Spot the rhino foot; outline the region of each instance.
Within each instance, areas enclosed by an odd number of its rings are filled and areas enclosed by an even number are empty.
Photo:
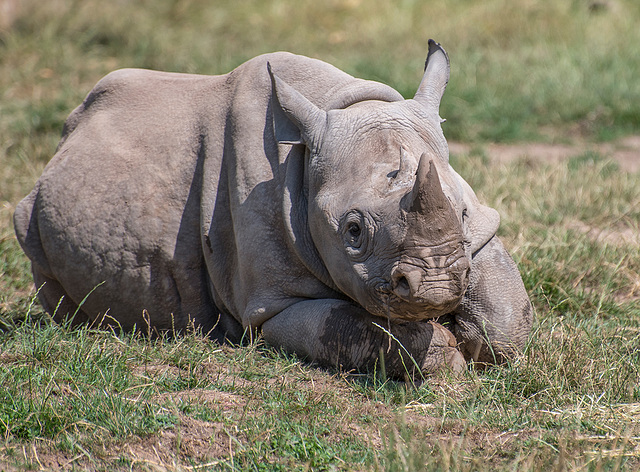
[[[455,337],[451,331],[436,322],[429,322],[433,330],[430,344],[423,361],[421,365],[421,369],[424,374],[434,374],[446,370],[456,373],[460,373],[466,370],[467,364],[464,357],[457,347],[457,342]]]

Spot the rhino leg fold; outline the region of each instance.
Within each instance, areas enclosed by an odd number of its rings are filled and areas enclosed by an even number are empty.
[[[214,325],[214,326],[208,333],[209,338],[216,341],[220,344],[227,344],[225,343],[237,344],[241,343],[245,334],[245,331],[241,324],[230,315],[219,310],[215,310],[219,312]]]
[[[46,312],[50,314],[57,323],[68,321],[74,326],[89,322],[89,318],[68,295],[60,283],[56,280],[45,275],[32,264],[32,269],[35,286],[38,291],[38,298]]]
[[[516,355],[524,348],[531,330],[533,318],[533,310],[517,266],[498,238],[494,236],[487,244],[474,255],[471,265],[469,286],[460,305],[454,312],[455,320],[453,330],[459,343],[460,350],[468,361],[472,360],[482,364],[499,364]]]
[[[387,324],[387,320],[373,316],[349,302],[341,300],[307,300],[296,303],[264,323],[262,327],[263,336],[268,343],[322,365],[340,368],[346,370],[369,371],[382,366],[380,356],[384,356],[384,367],[388,376],[401,379],[408,377],[419,379],[423,374],[431,374],[443,369],[458,371],[466,369],[466,362],[456,347],[456,340],[448,330],[433,322],[416,322]]]

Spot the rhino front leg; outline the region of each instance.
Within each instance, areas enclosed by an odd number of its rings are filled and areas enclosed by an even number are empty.
[[[494,364],[501,363],[512,357],[522,350],[530,333],[533,319],[533,310],[519,272],[515,263],[498,238],[495,236],[473,256],[471,266],[469,286],[461,303],[454,313],[455,319],[454,330],[461,351],[467,360],[472,360],[476,362]]]
[[[387,320],[375,317],[349,302],[340,300],[307,300],[296,303],[263,324],[262,328],[263,336],[268,343],[323,365],[350,370],[371,370],[383,354],[387,376],[403,379],[407,374],[416,378],[417,369],[410,356],[420,368],[422,374],[430,374],[444,368],[459,371],[466,368],[466,362],[456,347],[456,341],[451,332],[435,322],[416,322],[387,324]],[[380,326],[392,333],[393,337],[388,336]]]

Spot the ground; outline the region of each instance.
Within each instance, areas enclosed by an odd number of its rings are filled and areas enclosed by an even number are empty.
[[[529,143],[503,144],[489,144],[481,146],[492,162],[504,163],[523,158],[548,163],[557,163],[573,157],[583,155],[589,151],[611,159],[619,164],[620,168],[628,172],[640,172],[640,135],[626,137],[613,142],[594,143],[578,139],[569,144]],[[475,146],[463,143],[449,142],[450,154],[458,154],[469,153]]]
[[[337,371],[329,372],[293,359],[283,358],[261,346],[255,349],[219,347],[198,339],[198,349],[208,352],[187,368],[170,355],[128,353],[124,372],[132,377],[132,385],[119,394],[133,402],[142,402],[170,418],[165,426],[156,427],[150,434],[128,436],[123,440],[113,439],[113,435],[99,435],[98,445],[87,451],[81,440],[62,448],[59,434],[23,442],[7,442],[0,459],[7,462],[2,470],[22,470],[25,465],[41,470],[104,469],[115,463],[119,469],[148,470],[180,470],[257,469],[266,460],[271,469],[307,466],[351,470],[385,469],[412,470],[411,464],[433,464],[434,470],[450,463],[455,470],[473,470],[477,466],[516,464],[524,470],[535,470],[542,463],[553,464],[559,471],[579,465],[586,467],[607,460],[614,464],[638,465],[640,403],[627,401],[603,405],[594,399],[592,406],[530,405],[522,411],[499,400],[486,400],[495,394],[493,382],[523,382],[521,397],[529,401],[526,390],[553,388],[558,382],[548,378],[548,387],[531,387],[538,381],[526,371],[541,362],[539,358],[524,359],[501,374],[499,368],[487,378],[478,373],[461,378],[443,377],[427,379],[428,389],[414,385],[371,384],[372,378]],[[479,155],[490,168],[516,163],[562,166],[577,158],[618,163],[620,173],[637,172],[640,168],[640,136],[630,136],[617,142],[566,144],[491,144],[480,146],[450,143],[452,156]],[[578,219],[565,221],[568,230],[582,234],[594,244],[623,248],[640,243],[637,227],[598,227]],[[574,323],[549,328],[539,319],[536,336],[547,337],[539,342],[568,346],[571,352],[582,349],[587,340]],[[341,451],[309,452],[307,448],[344,442],[352,444],[349,454],[357,457],[362,448],[385,452],[382,457],[366,455],[362,462],[345,463]],[[551,430],[540,425],[575,421],[576,415],[594,426],[564,431],[552,446]],[[632,303],[640,299],[640,276],[632,274],[627,288],[614,294],[618,304]],[[80,390],[72,383],[57,382],[50,396],[73,398]],[[28,364],[29,354],[9,354],[3,350],[0,359],[5,366]],[[497,408],[492,420],[473,420],[476,408]],[[606,426],[614,419],[628,425],[624,431],[598,430],[598,422]],[[283,440],[301,462],[274,452]],[[106,351],[123,342],[107,337],[100,341]],[[447,400],[471,414],[448,413]],[[529,417],[520,428],[511,423],[513,414]],[[270,416],[281,418],[292,414],[292,418],[268,428]],[[155,390],[137,396],[137,390],[149,385]],[[158,349],[177,351],[180,347],[169,344]],[[550,363],[559,367],[565,351]],[[82,429],[84,419],[67,428]],[[169,380],[183,384],[160,388]]]

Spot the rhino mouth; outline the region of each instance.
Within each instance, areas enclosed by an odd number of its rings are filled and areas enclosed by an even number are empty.
[[[425,293],[425,298],[421,300],[411,301],[405,300],[392,293],[390,293],[386,287],[381,288],[380,293],[380,302],[374,314],[400,321],[422,321],[438,317],[451,312],[458,306],[462,299],[465,289],[459,287],[455,280],[451,279],[446,283],[433,284]]]
[[[434,318],[451,312],[458,306],[468,286],[469,272],[469,261],[463,254],[438,267],[431,266],[425,268],[425,263],[419,264],[405,260],[396,265],[392,270],[388,281],[380,281],[375,288],[377,301],[376,314],[398,320],[411,321],[419,321]]]

